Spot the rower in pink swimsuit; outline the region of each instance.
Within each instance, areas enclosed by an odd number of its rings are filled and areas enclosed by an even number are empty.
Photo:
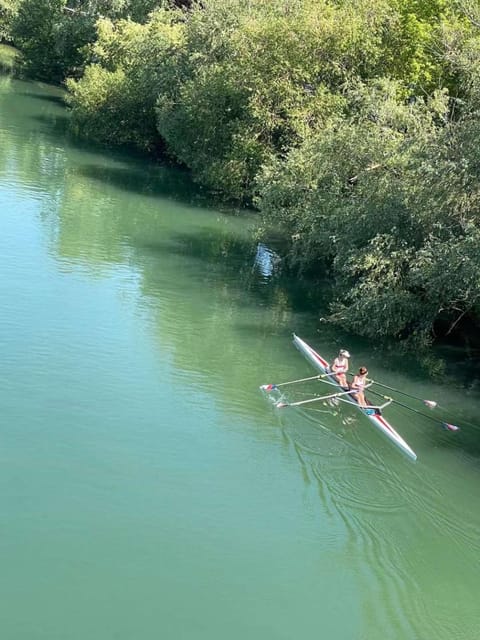
[[[364,391],[367,381],[366,375],[367,377],[368,372],[367,368],[362,366],[354,377],[351,386],[353,396],[361,407],[367,407],[366,402],[364,394]]]

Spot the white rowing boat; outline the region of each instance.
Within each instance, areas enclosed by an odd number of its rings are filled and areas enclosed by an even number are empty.
[[[348,402],[354,405],[370,420],[372,424],[407,455],[411,459],[416,460],[417,456],[411,448],[392,426],[387,421],[382,414],[381,408],[360,407],[355,399],[350,395],[344,395],[343,398]],[[298,349],[313,366],[323,374],[328,373],[330,369],[329,363],[304,341],[295,334],[293,334],[293,342]],[[334,375],[326,377],[342,391],[342,387],[337,382]]]

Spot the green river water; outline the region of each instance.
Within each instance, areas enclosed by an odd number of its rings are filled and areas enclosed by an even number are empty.
[[[0,631],[4,640],[265,640],[317,638],[336,640],[472,640],[480,636],[480,428],[476,418],[480,397],[474,385],[435,383],[418,377],[385,354],[369,353],[369,345],[319,327],[318,314],[296,304],[269,271],[268,253],[259,256],[250,232],[251,219],[212,208],[181,172],[147,164],[144,160],[80,145],[66,135],[67,116],[56,89],[0,77],[0,400],[2,412],[0,432]],[[329,358],[340,345],[350,348],[354,365],[367,362],[373,377],[443,404],[439,415],[464,426],[458,435],[443,431],[432,422],[396,406],[386,414],[419,455],[416,464],[405,458],[350,406],[276,411],[258,389],[260,384],[309,376],[314,372],[290,342],[294,330]],[[289,395],[298,400],[319,389],[311,382]]]

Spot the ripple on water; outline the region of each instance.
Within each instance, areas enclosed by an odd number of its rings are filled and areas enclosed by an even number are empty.
[[[303,413],[301,421],[295,421],[289,420],[285,413],[280,414],[283,418],[282,422],[284,427],[288,432],[293,443],[296,448],[304,452],[310,458],[325,458],[329,460],[337,459],[341,460],[347,458],[349,450],[354,446],[342,434],[335,431],[308,412],[298,412],[299,415]]]
[[[439,534],[445,542],[456,547],[465,556],[480,552],[480,517],[475,513],[471,513],[471,499],[464,486],[464,477],[456,479],[441,472],[430,469],[421,473],[421,466],[410,479],[409,494],[409,502],[411,510],[421,515],[426,524]]]
[[[287,427],[296,448],[309,458],[314,474],[327,488],[338,509],[342,511],[359,510],[380,513],[388,513],[397,512],[408,507],[409,499],[408,491],[402,487],[401,479],[394,466],[387,466],[376,449],[365,444],[358,433],[346,419],[341,424],[340,431],[325,421],[321,413],[314,413],[303,411],[301,421],[290,422]],[[332,415],[332,410],[327,412]]]
[[[361,437],[360,430],[346,430],[340,435],[321,412],[309,412],[284,427],[288,432],[305,476],[316,478],[320,497],[327,513],[341,518],[347,532],[346,554],[355,580],[360,583],[359,592],[368,593],[370,601],[364,603],[365,614],[374,619],[377,629],[385,629],[385,637],[392,633],[392,624],[398,631],[398,637],[419,638],[429,628],[430,637],[446,639],[476,637],[474,630],[478,629],[480,615],[475,600],[478,589],[475,564],[480,568],[479,550],[480,546],[480,517],[471,514],[472,498],[466,494],[464,470],[462,474],[427,461],[413,464],[399,456],[387,456]],[[376,604],[375,592],[382,603],[380,611]],[[454,617],[451,608],[451,601],[456,601]],[[451,555],[445,555],[445,546],[449,546]],[[472,635],[465,635],[467,629],[472,630]]]

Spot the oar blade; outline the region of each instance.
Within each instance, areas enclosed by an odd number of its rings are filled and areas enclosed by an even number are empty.
[[[415,395],[411,394],[376,381],[371,380],[372,384],[375,384],[389,390],[402,395],[419,401],[429,408],[433,409],[437,406],[437,402],[430,400],[426,400]]]
[[[278,386],[275,384],[263,384],[265,385],[261,385],[260,388],[262,391],[269,392],[273,391],[278,389]]]
[[[461,429],[457,426],[450,423],[444,422],[442,423],[441,423],[443,428],[446,430],[453,432],[456,432],[460,430]]]

